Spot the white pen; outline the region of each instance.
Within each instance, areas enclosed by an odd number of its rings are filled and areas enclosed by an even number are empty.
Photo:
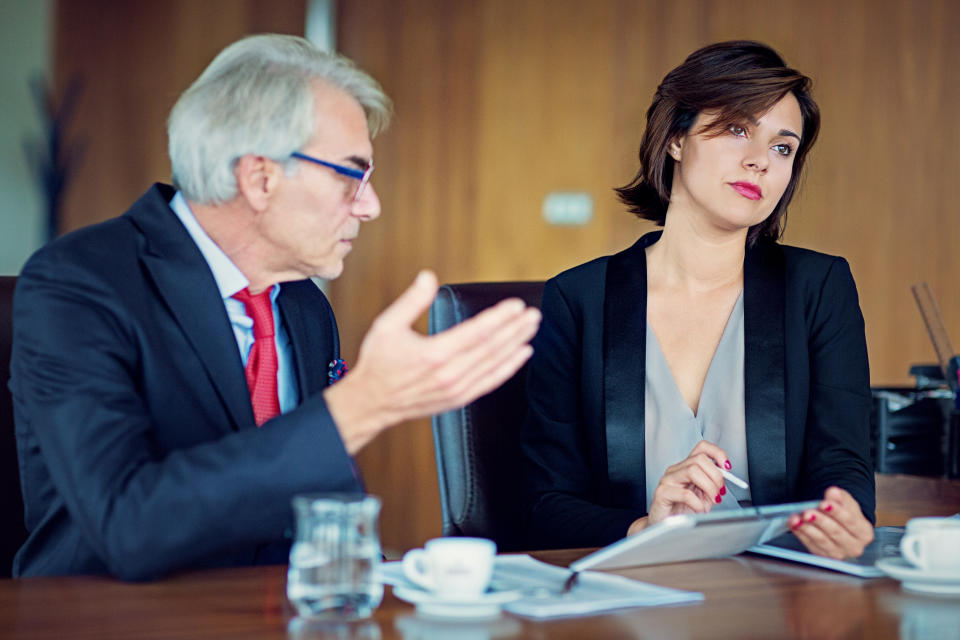
[[[734,474],[726,470],[721,468],[720,470],[724,478],[740,488],[745,489],[749,487],[748,483]]]

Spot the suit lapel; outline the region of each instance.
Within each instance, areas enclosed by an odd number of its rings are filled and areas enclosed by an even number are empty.
[[[785,343],[785,269],[782,251],[776,244],[762,242],[746,252],[744,272],[744,349],[745,403],[748,462],[753,501],[761,505],[787,500],[786,474]]]
[[[254,428],[255,424],[247,386],[237,345],[215,280],[205,260],[186,230],[166,203],[174,196],[172,189],[156,186],[137,202],[127,214],[147,239],[140,258],[156,285],[158,292],[203,364],[221,400],[237,428]]]
[[[645,437],[646,288],[647,282],[645,248],[660,238],[660,232],[645,235],[630,248],[610,257],[607,266],[605,288],[603,326],[603,400],[608,474],[611,495],[615,505],[646,510]]]
[[[340,354],[335,326],[328,306],[321,303],[323,295],[311,281],[299,281],[283,283],[277,302],[285,326],[292,345],[301,401],[322,390],[327,386],[327,374],[329,362]]]

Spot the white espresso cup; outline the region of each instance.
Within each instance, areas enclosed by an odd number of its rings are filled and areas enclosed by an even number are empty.
[[[908,520],[905,534],[901,541],[901,553],[906,560],[918,568],[929,571],[952,572],[960,572],[960,519],[943,517],[922,517]]]
[[[422,549],[412,549],[404,555],[402,565],[405,577],[418,585],[442,597],[459,598],[479,597],[487,588],[491,579],[496,551],[496,546],[493,541],[481,538],[448,537],[429,540]]]

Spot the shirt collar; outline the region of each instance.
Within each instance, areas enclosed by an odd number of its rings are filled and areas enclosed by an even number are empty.
[[[169,205],[185,227],[210,267],[223,299],[228,299],[249,285],[249,280],[223,251],[209,236],[202,227],[192,212],[182,192],[177,191]],[[272,301],[276,299],[279,287],[275,284],[271,296]]]

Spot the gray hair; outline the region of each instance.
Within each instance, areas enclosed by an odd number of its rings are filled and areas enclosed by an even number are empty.
[[[387,127],[393,106],[378,83],[346,57],[321,51],[304,38],[275,34],[247,36],[225,48],[177,101],[168,120],[169,151],[174,185],[190,200],[202,204],[227,202],[237,194],[237,185],[233,171],[237,161],[246,154],[262,155],[281,162],[289,162],[290,154],[306,144],[314,133],[313,88],[318,80],[353,96],[364,110],[371,139]]]

